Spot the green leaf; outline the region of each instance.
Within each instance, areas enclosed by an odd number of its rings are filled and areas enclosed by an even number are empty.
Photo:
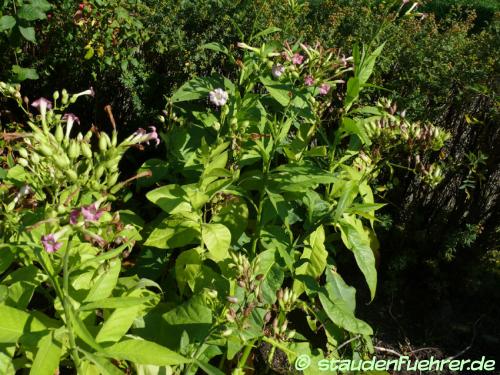
[[[207,362],[196,359],[193,361],[208,375],[224,375],[224,373],[220,370],[209,363]]]
[[[59,368],[59,363],[62,350],[62,345],[54,337],[54,332],[52,329],[50,333],[42,338],[39,343],[37,352],[30,371],[30,375],[53,375]]]
[[[346,96],[344,102],[344,107],[346,111],[347,112],[355,101],[356,101],[359,95],[361,88],[360,80],[356,77],[352,77],[348,80],[347,85],[347,91]]]
[[[271,79],[260,77],[260,81],[266,88],[274,99],[284,107],[289,104],[291,98],[289,94],[291,92],[290,87],[281,83],[277,83],[277,82]]]
[[[12,29],[15,26],[16,22],[15,18],[11,16],[7,15],[3,15],[5,16],[0,17],[0,32],[3,31]]]
[[[243,199],[238,197],[235,197],[224,205],[218,213],[212,218],[211,222],[225,225],[231,231],[231,239],[233,243],[237,242],[246,229],[248,224],[248,215],[249,213],[247,205]]]
[[[47,11],[51,9],[52,7],[52,6],[48,1],[44,0],[32,0],[30,1],[32,5],[39,8],[44,11]]]
[[[93,354],[87,352],[80,349],[84,354],[84,356],[98,368],[103,375],[123,375],[123,372],[121,371],[110,362],[106,359]]]
[[[0,275],[8,269],[12,263],[14,259],[14,255],[11,249],[7,246],[3,246],[5,247],[0,247]]]
[[[341,238],[346,247],[351,250],[354,254],[356,262],[363,274],[370,290],[371,300],[374,298],[377,284],[377,273],[375,265],[375,257],[370,245],[370,239],[368,234],[364,229],[360,220],[350,215],[346,215],[339,221],[341,232]]]
[[[343,328],[352,333],[367,335],[372,335],[373,331],[371,327],[365,322],[361,320],[356,318],[349,310],[345,304],[342,304],[338,301],[334,303],[334,302],[329,299],[327,295],[320,291],[319,297],[324,310],[329,318],[337,325],[342,328]]]
[[[85,311],[99,309],[114,309],[119,308],[130,307],[143,304],[151,300],[153,297],[110,297],[103,299],[99,300],[89,303],[80,306],[79,311]]]
[[[151,191],[146,194],[147,199],[153,203],[158,206],[164,211],[171,214],[176,214],[180,212],[192,212],[192,207],[189,201],[186,191],[180,186],[175,184],[160,187]]]
[[[200,255],[196,249],[190,249],[185,251],[184,251],[177,257],[175,265],[175,274],[177,282],[181,295],[184,293],[185,286],[188,284],[192,291],[195,289],[195,284],[200,272],[202,264],[202,260]]]
[[[30,21],[41,20],[46,18],[45,12],[41,9],[35,6],[28,4],[24,4],[19,10],[17,14],[18,17],[25,20]]]
[[[164,219],[160,224],[155,227],[148,238],[143,245],[164,249],[168,249],[180,247],[190,244],[196,243],[199,239],[200,235],[200,225],[198,222],[184,218],[174,218]]]
[[[19,82],[21,82],[27,79],[33,80],[37,80],[39,77],[35,69],[31,68],[23,68],[17,65],[13,65],[15,66],[12,66],[12,71],[15,76],[15,80]]]
[[[329,298],[333,301],[342,301],[349,311],[354,314],[356,305],[356,301],[355,297],[356,293],[356,289],[346,284],[342,277],[335,271],[332,269],[326,272],[326,278],[325,289],[327,290]]]
[[[102,270],[93,283],[88,295],[85,299],[85,302],[91,302],[100,300],[109,297],[115,287],[118,280],[119,275],[121,268],[121,261],[118,259],[112,259],[109,263],[105,270]]]
[[[161,316],[166,324],[166,328],[165,330],[169,336],[165,338],[169,342],[169,346],[175,346],[179,345],[180,338],[185,330],[189,337],[190,341],[200,341],[204,339],[209,332],[212,325],[212,311],[207,305],[202,295],[196,295],[184,303],[170,310]]]
[[[324,243],[325,241],[325,234],[323,226],[319,226],[309,237],[305,244],[305,246],[300,260],[306,260],[306,262],[297,268],[295,274],[298,275],[306,275],[316,279],[320,277],[325,269],[327,262],[328,251],[327,253]],[[294,280],[293,287],[293,291],[299,295],[305,290],[304,284],[298,280]]]
[[[182,85],[172,96],[172,102],[175,103],[187,101],[197,100],[203,98],[208,98],[208,93],[216,88],[227,88],[232,85],[230,81],[219,77],[196,77]]]
[[[85,61],[86,60],[89,60],[94,56],[95,52],[94,48],[92,47],[88,47],[86,52],[84,56]]]
[[[337,220],[341,217],[344,212],[352,203],[358,193],[358,182],[351,180],[344,184],[340,198],[337,205],[334,218]]]
[[[25,27],[19,26],[19,30],[22,36],[27,40],[31,42],[36,43],[35,30],[33,27]]]
[[[30,314],[24,311],[2,304],[0,304],[0,343],[16,343],[19,338],[25,333],[30,333],[45,330],[46,326]]]
[[[182,364],[190,362],[190,360],[171,350],[152,342],[138,339],[128,339],[106,348],[103,354],[108,357],[115,359],[131,361],[140,364],[148,364],[161,366]]]
[[[200,46],[199,48],[202,49],[207,49],[222,53],[228,56],[230,56],[229,52],[227,48],[227,47],[220,43],[212,42],[211,43],[207,43]]]
[[[217,262],[221,261],[225,259],[229,256],[228,252],[231,241],[231,233],[228,228],[221,224],[203,224],[202,229],[202,239],[210,254],[210,258]]]
[[[281,31],[283,30],[277,27],[270,27],[266,29],[262,31],[261,31],[250,38],[250,41],[254,40],[260,37],[261,37],[274,33]]]
[[[359,68],[355,70],[355,74],[358,78],[361,85],[366,83],[370,77],[373,71],[376,60],[381,53],[385,45],[385,41],[383,44],[379,46],[376,50],[371,53],[369,57],[364,60]]]

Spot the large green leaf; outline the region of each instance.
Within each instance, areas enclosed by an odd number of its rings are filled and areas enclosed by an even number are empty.
[[[361,320],[356,318],[346,305],[340,301],[332,302],[325,293],[321,292],[320,291],[319,296],[322,305],[328,317],[337,325],[342,328],[343,328],[352,333],[367,335],[373,334],[373,331],[369,325],[365,322]]]
[[[260,82],[264,85],[271,95],[277,102],[283,106],[287,106],[290,101],[290,87],[288,86],[268,78],[260,77]]]
[[[97,343],[110,342],[117,342],[127,333],[136,319],[146,307],[145,302],[135,302],[137,303],[127,306],[119,307],[114,310],[104,322],[95,339]],[[154,296],[151,292],[140,289],[134,289],[129,293],[127,297],[121,297],[124,299],[141,299],[144,295],[151,294],[147,300],[147,301],[151,300]]]
[[[104,355],[114,359],[131,361],[140,364],[148,364],[161,366],[168,365],[175,365],[190,362],[190,360],[165,347],[149,341],[137,339],[128,339],[106,348]]]
[[[370,239],[368,233],[364,230],[363,225],[360,220],[353,216],[349,215],[345,215],[339,222],[341,231],[341,238],[346,247],[351,250],[354,254],[356,262],[363,274],[370,290],[371,297],[372,301],[375,295],[377,283],[377,273],[375,265],[375,257],[373,251],[370,246]]]
[[[46,326],[33,316],[26,312],[0,303],[0,343],[16,343],[19,338],[25,333],[30,333],[45,330]]]
[[[356,302],[355,297],[356,293],[356,289],[354,287],[347,285],[343,279],[335,270],[332,269],[326,272],[326,280],[325,289],[327,290],[329,297],[332,301],[342,301],[348,310],[353,313],[355,312]]]
[[[225,225],[229,229],[231,233],[231,239],[233,243],[237,242],[246,229],[248,222],[248,208],[246,203],[243,199],[236,197],[221,208],[219,212],[212,219],[212,223],[217,223]]]
[[[187,195],[186,191],[180,186],[175,184],[160,187],[151,191],[146,194],[146,198],[158,206],[164,211],[172,215],[181,212],[188,212],[193,211]]]
[[[328,252],[327,252],[324,244],[325,240],[325,234],[323,226],[319,226],[309,237],[305,244],[304,250],[300,259],[306,261],[297,268],[295,274],[298,275],[305,275],[310,276],[315,279],[319,278],[322,275],[327,263]],[[294,280],[293,287],[293,291],[299,295],[305,290],[304,284],[298,280]]]
[[[15,18],[11,16],[7,15],[3,15],[5,16],[0,17],[0,32],[3,31],[12,29],[15,26],[16,22]]]
[[[29,21],[32,21],[46,19],[46,17],[45,13],[41,8],[34,6],[30,4],[24,4],[19,10],[17,14],[19,18]]]
[[[27,40],[34,43],[36,42],[35,31],[36,30],[32,27],[25,27],[19,26],[19,30],[22,36]]]
[[[30,371],[30,375],[51,375],[55,374],[59,367],[59,363],[62,350],[62,344],[55,339],[53,330],[51,330],[50,333],[42,338],[39,343],[37,352]]]
[[[228,252],[231,241],[231,233],[228,228],[221,224],[203,224],[202,229],[202,238],[207,249],[208,249],[210,258],[218,262],[227,258],[228,258],[229,254]]]
[[[169,342],[169,346],[174,346],[178,345],[183,332],[186,331],[191,341],[203,340],[208,333],[212,324],[212,311],[206,304],[202,295],[196,295],[184,303],[170,310],[162,315],[163,320],[166,324],[165,332],[168,332],[168,337],[165,337],[166,341]]]
[[[118,259],[112,259],[106,269],[102,270],[93,283],[88,295],[85,299],[85,302],[91,302],[100,300],[110,296],[117,283],[119,275],[121,268],[121,261]]]
[[[160,224],[155,227],[148,238],[145,242],[145,245],[165,249],[175,248],[198,242],[200,235],[200,224],[196,221],[185,218],[175,218],[164,219]]]

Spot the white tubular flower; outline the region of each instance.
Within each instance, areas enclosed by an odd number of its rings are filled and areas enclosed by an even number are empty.
[[[220,107],[225,105],[228,99],[228,93],[222,89],[221,88],[217,88],[209,93],[209,98],[211,102],[215,105]]]
[[[93,97],[95,96],[95,92],[93,88],[91,86],[89,89],[79,93],[73,95],[77,97],[82,96],[89,96]]]

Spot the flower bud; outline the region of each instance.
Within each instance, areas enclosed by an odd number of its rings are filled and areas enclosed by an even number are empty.
[[[100,151],[104,152],[106,151],[108,147],[108,143],[106,137],[108,136],[104,133],[101,133],[99,139],[99,147]]]
[[[95,175],[96,179],[99,179],[103,174],[105,170],[104,166],[101,163],[95,170]]]
[[[80,155],[80,148],[78,142],[74,140],[71,140],[69,148],[68,154],[71,159],[75,159],[79,157]]]
[[[44,144],[40,144],[40,147],[39,145],[38,149],[42,155],[47,156],[51,156],[53,153],[53,151],[48,145]]]
[[[222,334],[222,336],[226,337],[230,336],[233,332],[233,330],[231,329],[226,329]]]
[[[24,167],[27,167],[29,164],[27,160],[23,158],[18,158],[17,160],[18,164],[19,164]]]
[[[80,146],[81,146],[81,149],[82,155],[89,159],[93,158],[92,157],[92,152],[90,147],[88,143],[84,142],[82,142]]]
[[[237,297],[232,296],[228,296],[227,299],[227,301],[231,303],[236,304],[238,303],[238,301]]]
[[[116,172],[108,176],[106,184],[108,188],[110,188],[116,184],[120,173]]]
[[[66,89],[63,89],[62,92],[62,103],[64,104],[68,104],[69,96],[69,95]]]
[[[56,101],[58,100],[60,96],[59,91],[56,90],[53,94],[53,98],[55,102]]]
[[[55,135],[55,139],[59,142],[61,142],[63,140],[64,136],[63,130],[61,125],[59,123],[56,127]]]
[[[18,151],[20,156],[24,158],[28,158],[28,153],[26,149],[24,148],[20,148]]]
[[[40,158],[38,154],[37,153],[33,153],[31,156],[31,160],[33,163],[34,164],[39,164],[40,160]]]

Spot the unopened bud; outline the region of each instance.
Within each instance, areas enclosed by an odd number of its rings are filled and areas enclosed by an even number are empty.
[[[24,158],[28,158],[28,153],[26,149],[24,148],[20,148],[18,151],[20,156]]]
[[[238,303],[238,301],[237,297],[232,296],[228,296],[227,299],[227,301],[231,303],[236,304]]]
[[[29,164],[27,160],[23,158],[18,158],[17,160],[18,164],[19,164],[24,167],[27,167]]]

